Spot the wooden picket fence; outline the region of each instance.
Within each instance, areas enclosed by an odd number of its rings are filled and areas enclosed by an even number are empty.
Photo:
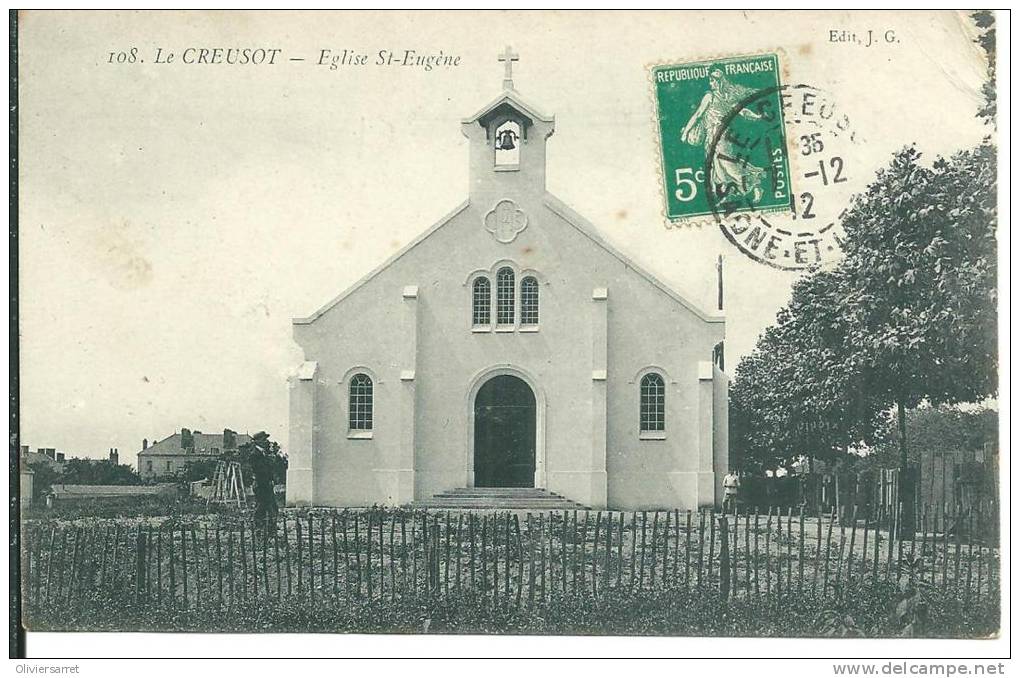
[[[897,538],[896,517],[877,515],[853,515],[841,521],[834,512],[806,516],[803,509],[779,508],[722,514],[708,511],[646,511],[640,512],[572,511],[539,513],[462,511],[446,512],[403,509],[309,510],[281,515],[274,525],[222,514],[181,519],[109,519],[27,522],[24,530],[22,587],[27,613],[91,607],[226,610],[281,601],[327,604],[343,601],[446,597],[464,595],[489,596],[495,605],[534,606],[571,595],[592,597],[661,589],[714,590],[724,598],[796,594],[830,597],[856,585],[904,580],[960,595],[976,602],[998,595],[999,551],[986,524],[997,521],[993,505],[964,512],[945,507],[923,511],[914,539]]]

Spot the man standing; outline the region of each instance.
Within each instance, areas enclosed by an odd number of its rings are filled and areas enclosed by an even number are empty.
[[[740,481],[739,474],[731,469],[724,477],[723,483],[724,493],[723,511],[728,512],[736,507],[738,492],[740,485]]]
[[[256,510],[255,515],[256,522],[260,524],[264,521],[267,526],[271,523],[274,527],[277,514],[277,506],[274,488],[274,483],[272,461],[268,452],[256,443],[254,452],[251,459],[251,463],[254,477]]]

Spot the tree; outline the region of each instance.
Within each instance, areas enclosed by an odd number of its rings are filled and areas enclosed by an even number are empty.
[[[185,465],[182,480],[188,483],[213,478],[218,459],[201,459],[199,460],[189,460]]]
[[[286,481],[287,457],[282,451],[278,443],[272,440],[265,431],[254,434],[249,441],[239,446],[236,452],[228,452],[224,455],[224,459],[240,462],[243,475],[248,483],[254,478],[252,465],[253,455],[261,450],[268,458],[272,478],[274,483],[282,483]]]
[[[42,500],[53,484],[57,483],[62,475],[56,470],[51,462],[44,460],[38,460],[33,462],[28,462],[28,467],[34,472],[33,481],[33,499],[37,501]]]
[[[996,41],[995,18],[993,11],[983,10],[973,12],[971,16],[981,32],[976,40],[985,53],[988,65],[987,70],[988,79],[981,88],[984,102],[977,115],[987,123],[995,124],[996,116]]]
[[[986,442],[998,440],[998,412],[994,409],[982,407],[964,409],[951,405],[931,406],[923,405],[907,411],[906,422],[907,437],[910,442],[908,453],[910,463],[921,462],[921,450],[936,455],[962,451],[980,450]],[[890,440],[877,446],[872,456],[875,463],[883,467],[894,467],[899,465],[899,431],[893,433]]]
[[[100,460],[73,458],[66,461],[61,478],[61,483],[72,484],[99,485],[135,485],[142,484],[142,479],[134,469],[128,465],[115,464],[108,460]]]
[[[844,219],[845,234],[843,271],[847,340],[854,348],[861,374],[860,385],[868,391],[869,398],[895,406],[899,425],[900,468],[904,471],[901,497],[911,505],[908,477],[908,441],[905,411],[925,400],[934,405],[980,401],[997,393],[996,185],[995,151],[987,142],[974,150],[958,153],[948,159],[938,157],[930,168],[921,165],[921,155],[911,146],[900,151],[848,211]]]
[[[862,377],[854,350],[846,341],[847,329],[840,296],[845,284],[840,270],[816,273],[794,283],[790,304],[778,313],[776,325],[766,329],[752,353],[739,363],[730,393],[730,436],[738,467],[766,469],[785,465],[803,455],[828,461],[840,458],[853,446],[878,441],[886,425],[881,403],[875,401],[859,383]]]

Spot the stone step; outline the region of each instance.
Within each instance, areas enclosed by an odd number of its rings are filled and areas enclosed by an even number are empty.
[[[461,492],[456,493],[452,492],[442,492],[433,496],[438,497],[463,498],[497,498],[520,499],[549,498],[558,499],[562,497],[556,495],[539,493],[497,493]]]
[[[583,510],[585,507],[564,497],[540,488],[454,488],[437,494],[426,500],[415,502],[415,506],[425,508],[476,509],[545,510]]]
[[[457,488],[445,491],[440,494],[461,495],[469,494],[488,495],[538,496],[557,496],[556,494],[547,490],[536,488],[489,488],[483,487],[481,488]]]
[[[467,510],[472,509],[499,510],[524,510],[547,511],[585,510],[580,505],[573,503],[557,503],[553,504],[547,503],[525,502],[526,501],[512,503],[495,501],[481,502],[470,502],[447,500],[433,500],[416,501],[414,506],[420,508],[453,509]]]

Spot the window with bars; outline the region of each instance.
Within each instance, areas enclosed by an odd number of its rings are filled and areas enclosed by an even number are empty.
[[[642,378],[640,384],[640,431],[645,432],[660,432],[665,430],[665,387],[663,377],[656,373],[649,373]]]
[[[472,325],[479,326],[489,325],[491,321],[491,283],[487,277],[479,277],[473,282]]]
[[[533,276],[529,276],[522,279],[521,284],[521,324],[527,326],[533,326],[538,324],[539,320],[539,289],[537,280]]]
[[[497,293],[497,325],[513,325],[515,314],[515,275],[512,269],[508,267],[503,267],[498,270],[496,279]]]
[[[373,426],[373,384],[371,378],[361,372],[351,378],[349,388],[349,430],[354,431],[371,431]]]

